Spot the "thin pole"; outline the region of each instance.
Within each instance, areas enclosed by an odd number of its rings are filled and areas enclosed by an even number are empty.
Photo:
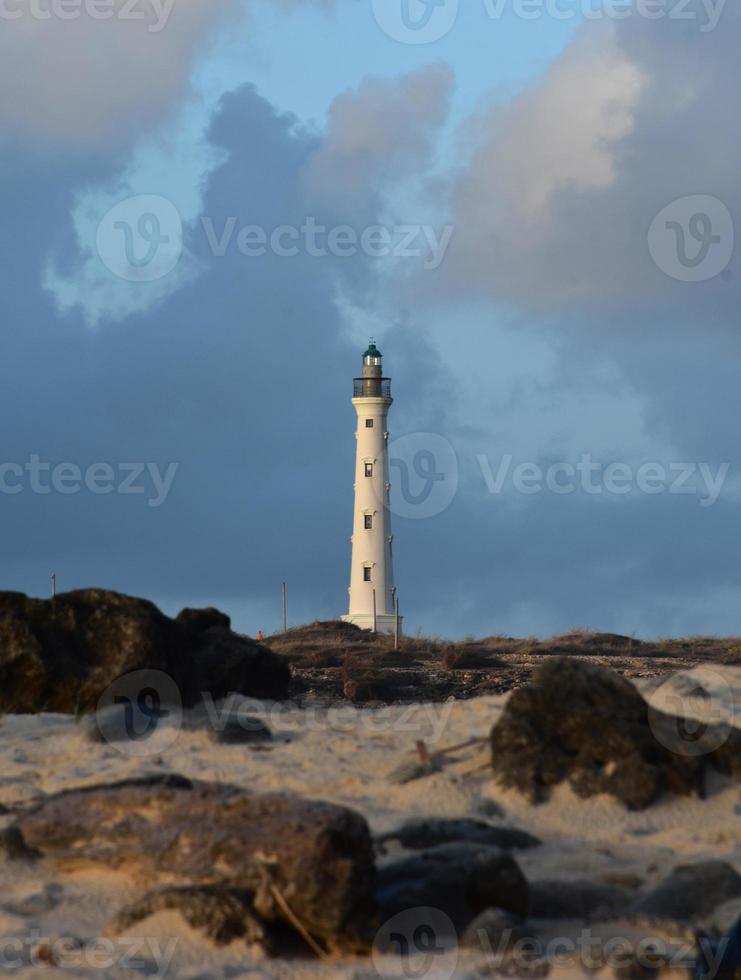
[[[372,591],[373,595],[373,631],[377,633],[377,611],[376,592],[375,587]]]
[[[51,583],[52,599],[56,599],[56,574],[52,572],[51,579]]]
[[[282,584],[282,623],[283,633],[287,632],[287,605],[286,584],[285,580]]]
[[[400,626],[399,603],[398,595],[395,595],[395,631],[394,635],[395,641],[395,650],[399,650]]]

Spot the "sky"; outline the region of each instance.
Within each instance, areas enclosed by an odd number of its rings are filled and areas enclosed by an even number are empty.
[[[376,339],[393,382],[390,447],[395,570],[406,631],[434,636],[549,635],[581,627],[652,637],[704,634],[741,635],[741,577],[736,548],[741,492],[736,418],[741,414],[737,225],[741,219],[741,135],[734,98],[741,82],[741,9],[719,0],[238,0],[1,0],[0,10],[0,361],[2,555],[0,588],[48,596],[53,572],[61,590],[98,586],[150,598],[172,615],[185,606],[216,604],[247,634],[279,628],[282,581],[287,582],[289,622],[336,618],[347,610],[355,422],[351,384],[370,336]]]

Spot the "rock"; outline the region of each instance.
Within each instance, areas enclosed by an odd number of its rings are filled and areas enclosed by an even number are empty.
[[[1,906],[4,911],[20,917],[35,917],[45,914],[54,909],[60,904],[63,896],[63,889],[60,885],[51,883],[46,885],[42,892],[33,893],[21,899],[8,901]]]
[[[630,910],[635,914],[681,920],[693,920],[710,914],[716,907],[729,900],[741,896],[741,876],[725,861],[711,860],[695,864],[678,866],[661,882],[653,889],[633,902]]]
[[[502,826],[495,826],[478,820],[465,818],[455,819],[425,818],[406,822],[398,829],[383,836],[380,840],[398,840],[402,847],[409,850],[425,849],[443,844],[461,841],[494,846],[504,849],[515,849],[535,847],[541,844],[539,839],[519,829]]]
[[[713,751],[710,757],[716,769],[723,774],[735,780],[741,780],[741,729],[735,727],[728,731],[723,731],[718,739],[721,743],[718,748]]]
[[[613,967],[613,976],[618,980],[656,980],[660,975],[663,969],[669,967],[669,962],[665,959],[662,963],[659,957],[654,956],[651,963],[647,962],[643,957],[635,953],[626,953]]]
[[[462,932],[478,914],[491,907],[499,908],[520,916],[527,916],[529,904],[528,884],[518,865],[510,855],[494,847],[465,843],[442,845],[383,867],[378,873],[376,898],[385,920],[408,909],[427,906],[439,909],[450,917],[458,931]]]
[[[210,691],[214,698],[223,697],[232,692],[239,693],[258,699],[283,700],[287,698],[290,679],[290,669],[285,661],[274,654],[266,647],[224,628],[212,627],[199,635],[191,654],[191,662],[197,692]]]
[[[543,944],[530,927],[520,918],[497,909],[488,909],[476,918],[466,930],[461,940],[461,947],[472,953],[479,953],[485,962],[480,972],[474,976],[504,976],[523,978],[533,978],[549,976],[550,965],[543,955]]]
[[[443,656],[443,665],[446,670],[458,670],[491,669],[505,666],[504,662],[489,651],[473,648],[459,650],[454,647]]]
[[[223,726],[211,729],[211,739],[218,744],[235,745],[242,745],[260,743],[272,740],[272,734],[270,730],[260,719],[255,717],[238,715],[227,719]]]
[[[352,679],[344,682],[343,689],[343,696],[354,704],[364,704],[377,701],[382,702],[395,701],[396,689],[393,685],[385,683],[381,680],[374,680]]]
[[[511,951],[518,942],[532,938],[531,931],[527,927],[524,920],[500,909],[487,909],[475,918],[467,928],[461,940],[461,945],[488,954],[503,954]]]
[[[643,809],[652,803],[664,790],[687,795],[701,792],[705,758],[672,753],[656,738],[653,726],[677,722],[652,710],[649,723],[649,707],[632,683],[604,668],[575,659],[553,658],[539,668],[530,683],[513,692],[491,734],[492,765],[501,783],[524,792],[533,803],[545,800],[554,785],[568,779],[576,794],[585,797],[600,793],[610,793],[631,809]]]
[[[161,911],[177,911],[191,927],[202,932],[217,945],[226,945],[237,939],[244,938],[248,944],[258,944],[272,952],[272,943],[268,926],[253,914],[254,892],[211,886],[196,887],[166,888],[148,893],[144,897],[121,910],[111,924],[111,930],[116,934],[129,931],[132,927]]]
[[[692,975],[692,980],[739,980],[741,976],[741,919],[720,942],[714,942],[708,937],[701,937],[699,941],[699,953],[698,960]]]
[[[169,618],[148,601],[108,591],[91,589],[61,594],[53,600],[32,599],[20,593],[0,592],[0,711],[23,713],[46,711],[73,713],[95,709],[101,696],[115,680],[139,670],[161,671],[171,678],[183,704],[196,704],[206,691],[215,699],[236,692],[257,698],[286,699],[291,672],[285,662],[263,646],[228,630],[228,617],[216,610],[184,610],[176,621]]]
[[[367,944],[375,870],[372,843],[366,821],[351,810],[334,805],[274,795],[249,795],[232,786],[212,783],[195,783],[178,776],[162,776],[73,790],[50,797],[39,806],[20,816],[12,827],[16,850],[37,852],[62,871],[89,867],[124,868],[150,890],[159,885],[161,875],[169,887],[217,886],[254,892],[254,913],[267,923],[288,921],[281,898],[310,933],[334,948]]]
[[[212,607],[201,609],[185,608],[177,615],[176,620],[191,636],[197,636],[214,627],[219,628],[231,629],[231,620],[229,616]]]
[[[128,706],[124,704],[114,704],[98,710],[86,718],[83,723],[83,731],[89,741],[97,744],[104,743],[110,743],[131,742],[132,736],[128,714]],[[171,716],[171,711],[166,705],[158,705],[156,713],[149,718],[152,732],[167,720]]]
[[[634,892],[641,888],[645,883],[644,879],[640,875],[627,871],[609,871],[600,875],[599,880],[607,885],[615,886],[619,888]]]
[[[487,818],[496,818],[500,819],[506,816],[504,808],[494,800],[485,798],[478,801],[475,808],[478,813]]]
[[[29,847],[19,829],[14,826],[0,830],[0,853],[9,860],[14,861],[33,861],[41,857],[41,853],[36,849]]]
[[[741,896],[724,902],[717,906],[710,915],[703,918],[701,925],[713,935],[725,935],[731,932],[734,927],[741,919]]]
[[[633,897],[631,893],[604,883],[581,879],[574,880],[562,879],[530,881],[530,892],[531,898],[530,911],[531,917],[547,919],[581,918],[596,921],[610,919],[627,911]]]

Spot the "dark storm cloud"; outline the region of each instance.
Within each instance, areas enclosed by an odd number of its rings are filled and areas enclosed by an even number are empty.
[[[618,365],[630,390],[644,399],[646,425],[668,459],[736,460],[737,277],[692,285],[671,280],[649,262],[645,235],[652,216],[673,196],[701,192],[719,195],[737,216],[740,156],[727,94],[735,83],[739,16],[730,9],[715,34],[698,38],[637,21],[570,53],[550,92],[537,91],[482,131],[485,149],[517,163],[519,147],[534,146],[526,167],[490,167],[480,155],[455,184],[467,204],[455,221],[462,253],[406,301],[367,257],[317,259],[305,254],[248,258],[233,246],[214,257],[198,220],[186,228],[186,245],[199,273],[150,310],[89,331],[79,310],[60,316],[41,284],[48,255],[69,272],[77,267],[70,218],[76,188],[116,177],[111,162],[39,164],[26,158],[3,160],[2,385],[3,461],[24,464],[33,453],[50,462],[179,465],[172,487],[161,507],[148,507],[148,495],[32,493],[0,496],[4,534],[0,586],[43,593],[53,569],[65,587],[95,584],[160,598],[266,601],[285,577],[298,607],[322,618],[344,612],[348,572],[355,420],[348,383],[358,367],[360,346],[349,341],[341,294],[389,327],[382,346],[397,395],[391,419],[393,434],[433,432],[448,438],[458,455],[462,483],[450,506],[423,521],[394,515],[396,573],[408,624],[444,633],[543,632],[578,625],[649,632],[731,630],[736,618],[734,524],[739,509],[731,497],[703,510],[692,497],[587,498],[546,493],[513,499],[489,494],[474,456],[518,450],[523,430],[517,411],[531,397],[527,389],[513,394],[500,413],[469,398],[465,373],[442,361],[427,324],[447,318],[458,349],[475,346],[453,316],[458,298],[469,291],[550,313],[555,366],[538,394],[544,421],[538,458],[553,458],[549,424],[559,414],[559,393],[584,391],[584,433],[593,407],[583,381],[605,360]],[[322,203],[304,197],[308,175],[336,166],[343,139],[336,126],[327,145],[246,88],[223,99],[208,138],[227,158],[209,177],[201,209],[218,233],[227,225],[300,226],[309,213],[323,221]],[[353,208],[342,204],[349,185],[328,205],[327,221],[372,220],[382,195],[383,153],[363,188],[349,181]],[[567,132],[539,135],[531,120],[543,113],[543,99]],[[509,355],[483,339],[469,355],[485,366]],[[424,168],[431,147],[426,138],[410,142]],[[601,452],[606,444],[593,434],[583,437],[583,451]],[[421,116],[438,124],[445,114],[428,105]],[[444,107],[449,82],[438,76],[439,106]],[[588,115],[573,120],[571,92]],[[537,225],[529,236],[517,208]]]
[[[100,461],[118,468],[136,462],[179,467],[170,491],[159,507],[145,470],[146,494],[33,492],[30,473],[23,473],[23,493],[0,495],[5,524],[2,587],[44,592],[52,568],[66,587],[96,584],[154,596],[264,598],[286,577],[303,605],[322,615],[338,615],[346,604],[352,500],[354,410],[350,403],[352,375],[359,369],[361,348],[343,339],[334,297],[338,275],[346,274],[360,287],[373,275],[367,260],[277,256],[246,257],[232,244],[220,258],[212,255],[200,220],[189,227],[185,242],[201,273],[152,310],[89,332],[80,314],[59,318],[40,286],[45,254],[75,247],[59,230],[67,228],[74,180],[61,181],[59,172],[28,174],[19,168],[14,177],[15,211],[8,211],[2,234],[17,286],[0,297],[4,329],[2,408],[7,423],[2,461],[23,465],[34,455],[47,464],[73,463],[84,472]],[[201,210],[219,234],[231,217],[237,226],[300,226],[306,215],[299,175],[318,143],[247,87],[224,98],[209,134],[210,143],[226,152],[226,162],[211,174]],[[411,337],[389,356],[390,367],[404,359],[408,399],[434,382],[436,369],[423,343]],[[12,488],[21,482],[15,472],[5,475]],[[43,473],[35,482],[49,485],[50,473]],[[418,366],[422,383],[410,383]]]

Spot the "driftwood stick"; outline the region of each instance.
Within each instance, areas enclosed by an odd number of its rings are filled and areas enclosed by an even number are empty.
[[[467,740],[466,742],[443,748],[436,751],[436,755],[443,755],[448,754],[470,747],[487,742],[489,738],[485,736]]]
[[[274,882],[270,882],[269,887],[274,899],[280,907],[286,917],[294,928],[301,936],[318,958],[326,962],[332,959],[322,948],[311,935],[298,918],[277,886]]]

